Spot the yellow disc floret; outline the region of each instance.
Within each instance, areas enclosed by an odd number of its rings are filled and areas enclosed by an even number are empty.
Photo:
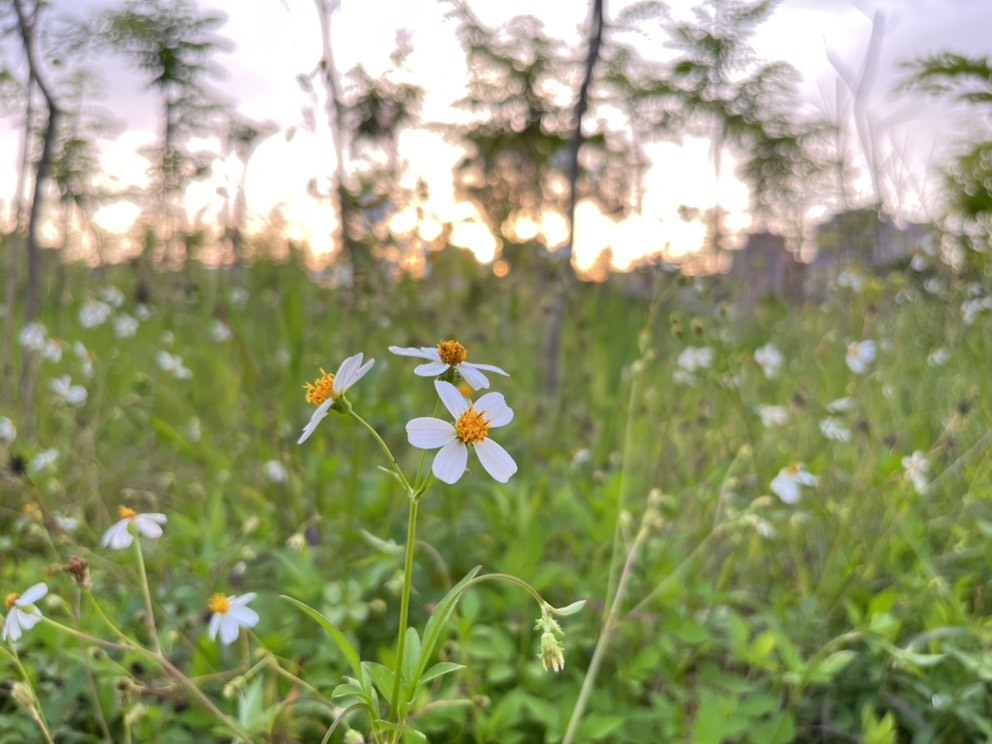
[[[8,610],[14,607],[15,604],[21,595],[17,593],[11,593],[6,596],[5,604]]]
[[[318,406],[331,398],[337,397],[334,392],[334,375],[327,372],[321,369],[322,376],[313,383],[308,383],[304,386],[307,391],[306,400],[311,403]]]
[[[798,464],[793,462],[788,465],[786,469],[787,474],[791,477],[795,477],[800,473],[800,469]]]
[[[483,417],[484,412],[477,412],[471,408],[461,415],[455,425],[456,431],[459,438],[467,445],[474,445],[480,443],[485,440],[491,423]]]
[[[438,346],[438,353],[441,361],[452,366],[457,366],[466,360],[468,355],[466,348],[456,341],[452,340],[440,342]]]
[[[208,603],[208,609],[212,612],[222,614],[227,614],[230,609],[230,602],[227,596],[219,593],[212,596]]]
[[[120,519],[126,519],[133,520],[137,516],[137,512],[130,508],[120,505],[119,508],[119,513]]]

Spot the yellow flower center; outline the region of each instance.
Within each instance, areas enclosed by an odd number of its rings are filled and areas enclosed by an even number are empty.
[[[5,604],[8,610],[12,609],[19,598],[21,594],[15,593],[11,593],[6,596]]]
[[[311,403],[318,406],[331,398],[337,397],[333,390],[334,380],[334,375],[326,372],[321,367],[321,377],[313,383],[308,383],[304,386],[307,391],[306,400]]]
[[[227,614],[230,609],[230,602],[227,596],[219,593],[213,595],[209,601],[208,608],[211,612],[222,614]]]
[[[137,512],[130,508],[120,505],[119,508],[119,515],[121,519],[133,520],[137,516]]]
[[[791,477],[797,476],[800,471],[798,464],[794,463],[790,463],[787,467],[787,474]]]
[[[491,423],[483,417],[484,412],[477,412],[471,408],[461,415],[455,425],[456,431],[459,438],[467,445],[474,445],[480,443],[485,440]]]
[[[438,346],[438,353],[441,361],[452,366],[457,366],[466,360],[468,355],[466,348],[456,341],[452,340],[440,342]]]
[[[848,351],[849,355],[856,358],[860,356],[861,352],[860,347],[856,344],[849,344]]]

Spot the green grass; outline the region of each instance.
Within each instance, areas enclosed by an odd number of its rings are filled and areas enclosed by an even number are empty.
[[[494,380],[516,415],[497,438],[516,458],[520,472],[504,487],[477,466],[454,486],[436,485],[421,502],[411,622],[421,628],[440,596],[474,566],[523,577],[556,606],[587,598],[586,609],[564,621],[566,669],[556,676],[540,668],[532,600],[512,587],[487,584],[465,596],[440,656],[468,668],[439,680],[432,694],[441,703],[416,722],[433,742],[560,742],[601,630],[608,594],[646,513],[657,519],[637,554],[576,742],[974,741],[992,736],[989,562],[992,507],[989,443],[992,313],[961,321],[968,285],[954,281],[946,298],[927,294],[915,275],[872,278],[861,294],[840,288],[825,304],[790,309],[768,301],[744,316],[728,315],[714,298],[662,273],[653,298],[634,298],[617,285],[582,286],[573,297],[564,338],[561,399],[543,398],[541,372],[545,296],[522,271],[502,280],[442,266],[430,280],[383,283],[359,298],[314,283],[300,264],[258,262],[245,273],[246,303],[231,302],[231,276],[203,269],[155,278],[148,316],[132,339],[117,339],[111,322],[85,330],[77,318],[84,300],[99,296],[104,279],[82,267],[69,267],[62,297],[49,296],[44,323],[66,352],[59,363],[42,362],[33,402],[10,394],[0,411],[17,425],[18,437],[0,450],[0,595],[46,580],[55,599],[39,604],[47,616],[71,625],[76,591],[69,575],[45,572],[78,554],[89,561],[94,593],[109,616],[133,637],[144,639],[143,602],[132,553],[98,547],[120,504],[169,515],[163,538],[144,542],[157,620],[173,661],[225,711],[266,741],[319,741],[330,722],[326,709],[309,702],[277,708],[302,694],[300,686],[267,666],[241,682],[230,683],[266,653],[327,696],[349,669],[319,626],[277,595],[288,594],[326,613],[369,659],[389,663],[395,638],[403,552],[368,535],[403,546],[407,505],[373,441],[352,421],[332,413],[303,447],[294,442],[311,414],[302,385],[360,350],[378,362],[350,396],[357,410],[380,431],[408,472],[416,472],[421,453],[405,443],[404,423],[434,410],[434,389],[387,345],[429,345],[454,336],[470,348],[470,360],[498,364],[513,376]],[[95,652],[42,624],[24,636],[19,654],[59,742],[102,741],[100,714],[114,741],[123,740],[126,715],[134,742],[225,741],[206,711],[155,669],[125,654]],[[249,648],[218,646],[206,638],[205,605],[211,594],[250,592],[261,618]],[[0,682],[0,743],[39,740],[37,726]],[[801,461],[820,481],[792,506],[772,495],[769,482],[792,461]],[[715,361],[690,387],[673,382],[677,356],[688,346],[712,347]],[[855,409],[838,417],[852,430],[851,442],[827,441],[818,428],[830,400],[851,396]],[[881,345],[868,375],[854,375],[843,361],[848,343],[867,338]],[[66,372],[88,389],[88,400],[78,409],[55,400],[48,381]],[[922,495],[904,478],[901,459],[916,450],[927,453],[932,483]],[[750,355],[769,341],[782,351],[786,363],[776,379],[767,379]],[[104,275],[129,298],[119,312],[135,313],[135,274],[118,266]],[[51,447],[60,453],[54,467],[24,474],[11,466]],[[164,347],[182,357],[192,379],[175,379],[155,363]],[[787,406],[790,421],[766,430],[756,412],[761,403]],[[79,340],[92,356],[93,376],[85,381],[71,343]],[[78,627],[106,637],[100,619],[83,604]],[[10,655],[0,653],[0,675],[14,683],[19,677]],[[269,459],[286,465],[284,484],[265,477]],[[951,352],[944,366],[928,366],[927,354],[938,346]],[[72,533],[51,524],[55,513],[80,520]],[[217,318],[232,331],[226,342],[210,336]],[[909,286],[917,300],[898,304],[895,295]]]

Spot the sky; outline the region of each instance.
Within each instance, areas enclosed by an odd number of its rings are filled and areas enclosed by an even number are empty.
[[[800,107],[823,113],[836,110],[839,72],[851,78],[862,64],[876,14],[884,15],[885,31],[878,68],[869,92],[868,106],[891,185],[906,216],[925,216],[934,199],[931,169],[970,125],[960,109],[893,94],[903,60],[948,49],[970,55],[992,55],[992,4],[985,0],[782,0],[771,18],[758,29],[753,45],[758,58],[790,62],[802,75]],[[335,222],[330,205],[316,202],[305,190],[310,178],[327,179],[335,164],[326,126],[311,134],[299,128],[307,100],[294,79],[313,70],[322,55],[318,19],[312,0],[200,0],[200,7],[227,15],[220,34],[231,42],[231,49],[215,58],[227,73],[215,86],[241,114],[253,120],[274,122],[281,130],[259,146],[249,168],[247,203],[257,222],[279,204],[295,237],[308,240],[317,253],[329,251]],[[704,236],[703,226],[679,219],[678,206],[710,207],[717,200],[732,212],[732,224],[746,228],[747,189],[725,169],[722,179],[714,179],[707,141],[690,139],[680,145],[654,144],[648,150],[654,164],[647,176],[642,214],[617,226],[588,205],[581,205],[576,218],[575,260],[580,269],[590,266],[604,247],[612,246],[616,266],[621,269],[640,256],[664,250],[670,259],[695,251]],[[427,90],[421,117],[424,122],[453,120],[451,102],[459,97],[466,64],[451,21],[445,21],[445,5],[428,0],[341,0],[332,29],[336,65],[342,72],[361,62],[373,76],[386,66],[399,29],[408,29],[414,51],[407,62],[416,81]],[[104,169],[120,183],[143,183],[146,163],[134,153],[156,139],[157,103],[141,78],[118,59],[92,62],[107,80],[103,103],[124,126],[120,135],[104,147]],[[472,248],[483,261],[492,259],[496,241],[471,220],[471,209],[454,201],[449,174],[460,153],[435,135],[411,131],[400,143],[412,173],[424,174],[430,184],[434,209],[442,220],[463,220],[454,240]],[[572,39],[586,19],[587,3],[546,0],[476,0],[470,4],[482,21],[493,27],[518,14],[537,14],[551,35]],[[190,210],[203,209],[203,220],[219,218],[218,188],[237,176],[233,164],[217,163],[213,178],[190,189]],[[7,201],[14,188],[18,140],[11,117],[0,122],[0,198]],[[51,14],[81,15],[114,5],[106,0],[52,0]],[[121,228],[134,218],[137,208],[125,204],[104,209],[98,217],[106,227]],[[548,237],[555,243],[565,236],[562,224],[548,226]],[[606,0],[607,16],[613,16],[626,2]],[[669,4],[682,13],[691,3],[677,0]]]

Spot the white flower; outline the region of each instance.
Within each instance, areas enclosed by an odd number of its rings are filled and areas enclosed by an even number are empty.
[[[215,594],[208,603],[208,609],[213,612],[209,624],[209,635],[212,641],[220,634],[220,640],[223,645],[229,645],[239,637],[241,627],[250,628],[255,626],[259,619],[258,614],[246,605],[257,596],[253,591],[242,595],[231,595]]]
[[[171,374],[178,379],[188,379],[192,377],[192,372],[183,365],[182,356],[174,355],[164,350],[158,350],[156,357],[157,363],[161,369]]]
[[[307,401],[318,406],[297,442],[301,444],[309,438],[318,425],[341,397],[370,370],[374,363],[374,358],[363,364],[363,352],[344,359],[336,374],[332,375],[321,369],[322,377],[312,384],[307,384]]]
[[[765,428],[771,428],[783,425],[788,422],[789,414],[788,409],[783,406],[773,405],[758,405],[757,412]]]
[[[16,428],[10,418],[0,416],[0,441],[7,443],[11,442],[16,438],[17,432]]]
[[[518,469],[511,457],[500,445],[488,438],[489,429],[506,425],[513,419],[513,411],[506,404],[501,393],[486,393],[474,403],[464,397],[453,384],[443,381],[435,381],[435,387],[442,402],[455,420],[454,425],[436,418],[422,417],[411,420],[406,427],[410,444],[421,449],[440,449],[433,462],[432,471],[438,479],[449,484],[457,482],[466,469],[469,446],[475,450],[484,469],[498,482],[505,483]]]
[[[867,370],[869,365],[875,360],[876,354],[876,345],[874,341],[870,340],[864,340],[859,342],[853,342],[848,345],[846,357],[846,362],[851,371],[857,374],[864,374]]]
[[[800,497],[800,486],[815,486],[818,478],[805,470],[805,466],[801,463],[791,463],[782,469],[771,482],[770,488],[784,503],[791,504],[797,503]]]
[[[910,265],[912,269],[917,272],[922,272],[926,270],[928,264],[925,256],[919,253],[915,253],[912,258]]]
[[[147,305],[143,304],[139,304],[134,308],[135,315],[140,321],[144,321],[148,320],[151,316],[151,312]]]
[[[945,347],[939,347],[930,351],[927,358],[927,362],[929,366],[942,366],[950,359],[950,353]]]
[[[112,285],[108,285],[102,289],[100,296],[103,301],[115,308],[121,307],[125,301],[125,296],[118,288]]]
[[[471,363],[467,362],[468,350],[457,341],[449,340],[440,342],[437,347],[425,347],[413,348],[390,346],[388,351],[401,356],[421,358],[430,361],[415,368],[415,374],[425,377],[437,377],[453,367],[474,390],[487,389],[491,385],[483,371],[509,376],[507,372],[498,367],[491,365]]]
[[[58,513],[54,513],[54,519],[58,528],[66,532],[73,532],[78,526],[78,520],[75,518],[65,516]]]
[[[138,513],[132,509],[120,505],[119,512],[121,519],[105,532],[101,540],[101,546],[117,550],[127,548],[132,544],[134,533],[131,529],[132,524],[138,533],[149,538],[156,539],[162,535],[163,531],[161,525],[165,524],[167,520],[166,515],[161,513]]]
[[[903,457],[901,462],[904,469],[904,475],[912,482],[917,493],[922,494],[926,490],[928,483],[927,477],[929,472],[930,466],[929,462],[921,451],[914,451],[911,456]]]
[[[59,341],[52,339],[47,339],[40,349],[41,356],[46,360],[57,364],[62,359],[63,351],[61,343]]]
[[[113,309],[109,304],[98,300],[88,299],[79,311],[79,322],[83,327],[88,329],[97,327],[108,321]]]
[[[714,356],[713,350],[709,347],[688,347],[682,351],[677,359],[677,363],[680,368],[690,373],[694,372],[698,369],[702,369],[711,367]]]
[[[924,280],[923,286],[927,292],[936,296],[942,297],[946,295],[947,291],[946,285],[939,277],[931,276]]]
[[[25,348],[34,351],[39,351],[45,346],[47,339],[47,332],[44,325],[38,322],[33,322],[24,326],[21,330],[18,337],[21,345]]]
[[[829,417],[820,421],[819,426],[821,432],[825,438],[836,441],[848,442],[851,438],[851,430],[845,426],[837,418]]]
[[[211,325],[210,334],[214,341],[219,343],[229,340],[231,336],[231,332],[228,326],[220,319],[215,319]]]
[[[852,411],[854,407],[854,402],[852,398],[848,397],[842,397],[827,404],[826,408],[828,412],[833,414],[844,413]]]
[[[35,473],[46,469],[52,465],[58,459],[59,453],[56,449],[52,448],[43,451],[37,454],[29,463],[29,470]]]
[[[754,359],[757,364],[762,367],[764,374],[768,379],[772,379],[776,377],[784,362],[784,356],[773,344],[769,343],[757,349],[754,353]]]
[[[270,460],[264,463],[263,468],[267,480],[273,483],[285,483],[288,478],[288,472],[286,466],[281,462],[277,460]]]
[[[2,641],[8,640],[16,642],[21,637],[23,632],[31,629],[42,619],[42,615],[34,604],[47,594],[48,588],[45,583],[37,583],[21,594],[12,593],[6,597],[6,607],[8,611],[2,633]]]
[[[83,343],[77,340],[73,345],[73,350],[77,358],[80,360],[82,375],[88,379],[93,375],[93,364],[91,356]]]
[[[696,384],[696,378],[694,374],[683,369],[678,369],[673,374],[673,379],[675,383],[693,386]]]
[[[116,336],[121,339],[132,338],[137,332],[139,325],[139,321],[134,317],[126,313],[122,313],[114,318],[113,325],[114,331]]]
[[[58,378],[52,379],[49,384],[50,390],[70,405],[76,406],[80,406],[84,405],[87,399],[87,392],[86,388],[80,385],[73,385],[69,375],[65,374]]]
[[[859,273],[849,268],[847,268],[838,275],[837,280],[837,286],[848,288],[856,293],[860,293],[864,285],[864,279]]]
[[[246,304],[250,296],[249,291],[242,287],[235,287],[230,290],[229,298],[232,304],[239,306],[242,306]]]

